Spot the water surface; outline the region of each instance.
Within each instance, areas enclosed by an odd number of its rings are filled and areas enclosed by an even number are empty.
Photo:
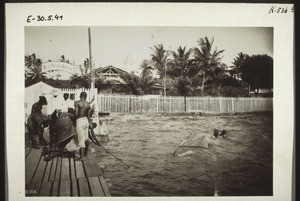
[[[96,147],[96,159],[104,173],[104,178],[112,180],[110,189],[112,196],[211,196],[215,195],[224,196],[245,196],[272,195],[272,163],[273,143],[272,114],[248,114],[209,116],[186,115],[151,115],[112,115],[114,120],[108,124],[110,142],[101,144],[131,167],[129,169],[99,147]],[[187,147],[178,149],[174,158],[173,153],[181,142],[193,134],[212,136],[214,128],[227,130],[227,138],[211,138],[208,149]]]

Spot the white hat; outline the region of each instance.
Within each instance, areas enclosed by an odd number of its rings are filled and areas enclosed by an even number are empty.
[[[54,96],[57,96],[61,94],[61,91],[59,89],[53,88],[55,89],[52,89],[50,93]]]

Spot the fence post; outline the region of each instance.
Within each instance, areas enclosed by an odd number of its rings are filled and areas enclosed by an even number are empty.
[[[220,106],[219,112],[222,112],[222,97],[219,97],[219,108]]]
[[[140,98],[140,113],[142,113],[143,105],[143,101],[141,96]]]
[[[131,113],[131,96],[129,94],[129,113]]]

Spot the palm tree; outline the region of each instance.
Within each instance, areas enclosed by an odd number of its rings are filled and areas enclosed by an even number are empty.
[[[122,82],[115,83],[116,90],[116,91],[119,90],[119,92],[127,93],[125,94],[139,95],[143,95],[147,94],[152,90],[154,85],[156,82],[156,81],[152,76],[140,77],[136,75],[133,72],[129,74],[127,73],[120,74],[120,78],[124,81]],[[119,85],[116,86],[116,83],[117,84]]]
[[[140,78],[140,86],[142,93],[142,95],[149,94],[149,93],[153,88],[153,87],[155,84],[156,83],[152,76],[146,76],[148,77],[144,77]]]
[[[118,89],[127,94],[137,95],[141,95],[142,93],[141,84],[141,78],[140,78],[133,73],[127,74],[129,73],[122,73],[124,74],[120,74],[120,78],[125,82],[120,82],[118,86],[121,87]]]
[[[205,83],[208,79],[209,76],[214,78],[216,69],[217,69],[222,65],[221,60],[222,59],[221,54],[225,51],[223,50],[218,51],[216,47],[215,50],[212,50],[212,46],[214,41],[214,37],[211,41],[206,37],[205,38],[201,38],[197,41],[200,47],[200,49],[196,47],[193,50],[194,58],[193,60],[195,65],[195,69],[194,69],[197,76],[201,76],[202,77],[202,81],[201,86],[202,96],[204,93],[204,87]]]
[[[186,47],[182,48],[180,45],[179,48],[178,47],[177,52],[171,51],[171,53],[173,57],[172,61],[169,64],[170,67],[172,67],[168,69],[168,74],[172,77],[177,77],[181,75],[188,76],[189,68],[191,67],[190,64],[190,56],[192,52],[190,48],[186,53]]]
[[[164,79],[164,96],[166,96],[166,73],[167,69],[166,68],[169,61],[168,59],[169,53],[167,50],[165,50],[162,44],[158,44],[160,45],[156,45],[152,48],[151,48],[154,52],[155,53],[151,54],[151,61],[155,69],[157,69],[160,81],[163,77]]]
[[[236,75],[238,80],[239,81],[241,77],[240,73],[241,75],[240,69],[242,65],[249,57],[250,56],[241,52],[237,54],[239,55],[234,59],[235,60],[231,63],[234,64],[235,67],[231,70],[231,73]]]
[[[168,73],[173,79],[174,80],[173,85],[178,95],[183,96],[184,96],[184,111],[186,111],[186,96],[191,95],[189,94],[193,91],[192,86],[192,80],[190,79],[189,72],[191,65],[190,57],[192,52],[190,48],[187,52],[185,47],[178,46],[177,52],[173,51],[171,51],[171,53],[173,57],[172,61],[169,63],[170,69],[169,67]]]
[[[26,78],[29,82],[34,83],[41,81],[41,80],[45,80],[46,78],[45,74],[47,73],[42,72],[42,60],[36,57],[37,56],[33,53],[34,54],[25,56],[25,65],[27,69],[25,71],[25,80]]]
[[[146,60],[143,60],[141,64],[140,65],[140,69],[142,69],[141,76],[143,78],[153,75],[152,74],[153,67],[150,65],[150,61]]]
[[[186,113],[186,96],[191,95],[189,94],[193,91],[192,84],[192,80],[189,78],[185,76],[180,76],[176,78],[175,77],[174,85],[173,85],[176,90],[180,96],[184,96],[184,110]]]

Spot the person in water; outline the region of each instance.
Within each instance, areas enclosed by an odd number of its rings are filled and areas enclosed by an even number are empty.
[[[87,156],[87,154],[89,146],[88,136],[89,132],[89,127],[93,127],[92,123],[90,118],[92,113],[92,109],[90,105],[86,100],[87,96],[86,92],[81,92],[80,95],[80,100],[75,102],[75,108],[76,126],[76,130],[78,138],[78,142],[79,150],[80,157],[76,159],[78,160],[82,160],[83,156]]]

